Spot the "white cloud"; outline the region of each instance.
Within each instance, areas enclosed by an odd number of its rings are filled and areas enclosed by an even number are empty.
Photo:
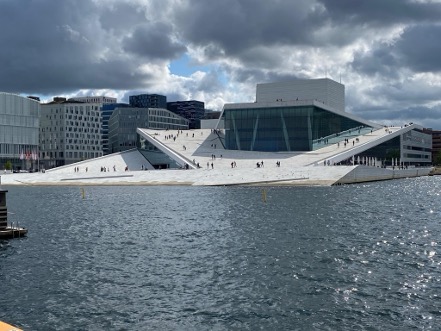
[[[384,1],[292,0],[265,1],[229,0],[214,2],[198,0],[42,0],[28,3],[25,7],[17,0],[2,0],[0,4],[0,43],[8,46],[0,48],[0,78],[0,91],[20,91],[25,94],[72,96],[87,93],[96,95],[105,94],[126,101],[130,93],[158,93],[167,95],[170,100],[198,99],[205,102],[207,108],[220,110],[224,103],[255,101],[255,85],[262,82],[300,78],[318,78],[327,76],[346,85],[347,110],[380,122],[390,120],[394,115],[403,121],[407,115],[417,122],[419,113],[422,125],[435,127],[433,114],[437,114],[440,102],[438,93],[441,82],[440,67],[441,47],[437,41],[440,31],[441,1],[388,0],[386,11]],[[186,53],[191,63],[203,68],[187,77],[170,71],[170,62]]]

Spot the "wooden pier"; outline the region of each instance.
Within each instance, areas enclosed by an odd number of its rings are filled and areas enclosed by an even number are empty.
[[[22,237],[26,235],[28,231],[26,228],[21,227],[17,224],[11,223],[13,224],[8,224],[7,216],[8,212],[7,211],[6,196],[7,190],[0,189],[0,239],[6,239],[17,238]]]

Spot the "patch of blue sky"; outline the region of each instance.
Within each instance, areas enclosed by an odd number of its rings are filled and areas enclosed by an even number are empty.
[[[189,76],[195,72],[199,71],[208,72],[214,69],[210,66],[197,65],[193,63],[191,59],[188,55],[189,54],[185,54],[178,59],[171,62],[169,67],[171,73],[176,75],[188,77]]]

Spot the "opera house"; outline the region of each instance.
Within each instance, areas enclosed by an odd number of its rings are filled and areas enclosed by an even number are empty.
[[[109,155],[49,170],[42,174],[28,174],[19,180],[30,184],[53,184],[159,185],[332,185],[421,176],[427,175],[431,169],[432,136],[423,132],[423,127],[409,122],[398,126],[386,126],[368,121],[345,111],[345,89],[343,85],[330,79],[320,79],[261,84],[257,85],[255,102],[225,104],[220,119],[202,124],[202,130],[157,130],[137,128],[138,140],[136,149]],[[9,184],[15,184],[12,177],[7,180]]]

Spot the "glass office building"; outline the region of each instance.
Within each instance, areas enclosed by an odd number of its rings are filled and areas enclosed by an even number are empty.
[[[0,168],[4,170],[7,163],[12,165],[13,169],[24,169],[35,168],[38,160],[39,128],[40,102],[34,99],[13,94],[0,92]]]
[[[138,128],[164,129],[179,130],[187,130],[189,126],[189,121],[186,119],[166,109],[154,108],[133,108],[129,107],[121,108],[118,107],[114,109],[109,120],[109,149],[110,153],[120,152],[134,148],[136,149],[138,137],[136,130]]]

